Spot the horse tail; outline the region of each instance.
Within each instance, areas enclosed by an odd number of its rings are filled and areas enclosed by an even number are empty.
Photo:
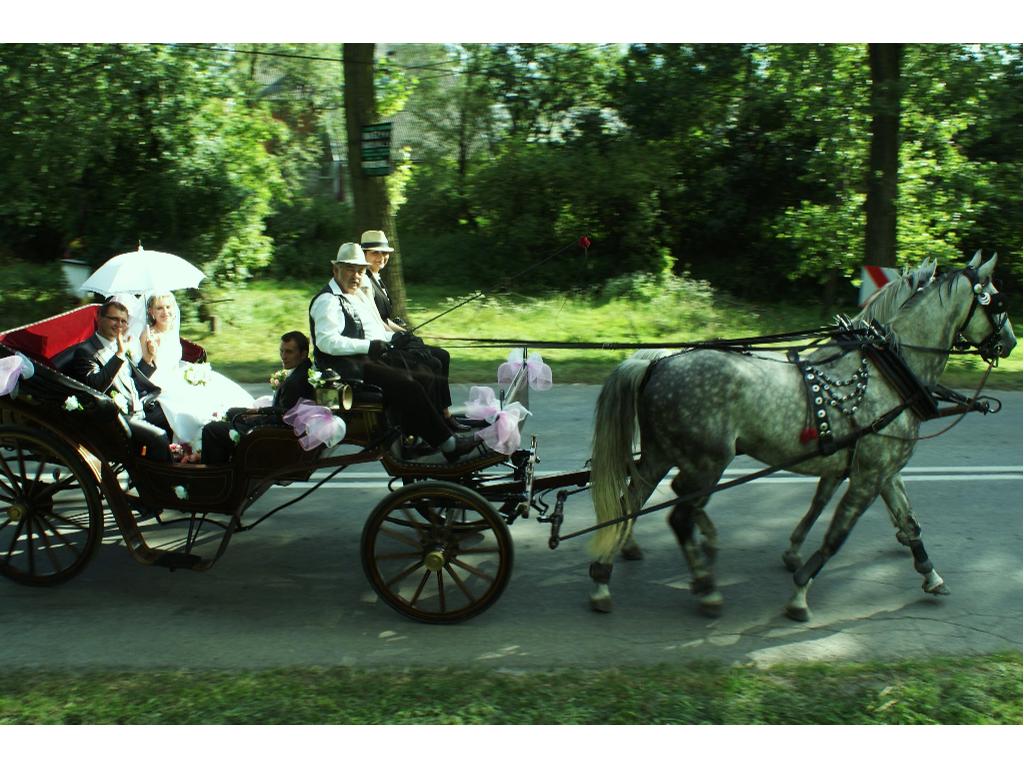
[[[591,493],[598,524],[614,519],[631,510],[625,509],[629,482],[638,482],[636,466],[633,456],[637,423],[637,392],[654,359],[663,355],[646,352],[634,356],[621,363],[604,383],[596,404],[591,464]],[[590,545],[591,553],[599,560],[613,555],[625,540],[632,528],[632,520],[623,524],[611,525],[598,529]]]

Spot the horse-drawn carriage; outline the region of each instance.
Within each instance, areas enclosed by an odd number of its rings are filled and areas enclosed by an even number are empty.
[[[453,464],[408,458],[401,430],[389,416],[379,391],[361,382],[338,380],[317,391],[326,404],[347,425],[343,443],[328,450],[322,445],[305,451],[293,429],[283,423],[241,429],[230,463],[221,465],[157,462],[138,455],[131,448],[126,418],[111,398],[60,372],[70,348],[92,335],[97,305],[90,305],[0,334],[0,359],[19,353],[31,361],[35,371],[0,401],[0,573],[25,585],[54,585],[73,577],[91,560],[104,533],[104,505],[132,557],[143,564],[202,571],[214,566],[235,533],[252,529],[269,516],[309,494],[350,466],[377,461],[400,486],[377,504],[364,525],[361,544],[363,567],[372,585],[386,602],[409,617],[428,622],[455,622],[474,616],[496,601],[508,583],[514,554],[506,524],[530,508],[535,447],[510,454],[480,453]],[[329,472],[303,495],[251,521],[245,513],[271,486],[305,480]],[[524,365],[502,393],[501,404],[528,403],[527,371]],[[186,361],[197,362],[206,358],[201,346],[183,341]]]
[[[508,583],[514,555],[508,525],[533,510],[553,528],[549,545],[596,529],[593,608],[608,611],[612,557],[635,548],[631,524],[640,515],[671,506],[670,522],[681,543],[702,610],[721,609],[709,557],[702,557],[697,536],[704,535],[704,553],[714,551],[714,530],[702,508],[710,493],[781,468],[822,477],[811,510],[795,529],[785,563],[794,573],[796,591],[785,612],[806,621],[809,584],[839,547],[863,510],[881,494],[930,594],[946,590],[926,554],[899,473],[911,455],[922,420],[986,407],[936,387],[951,349],[964,341],[993,363],[1017,344],[1002,298],[991,284],[994,259],[982,265],[978,256],[965,268],[935,279],[932,263],[886,288],[864,318],[805,338],[798,334],[740,340],[690,343],[671,355],[634,356],[618,367],[603,388],[595,418],[593,467],[547,478],[536,475],[536,442],[507,456],[493,453],[450,464],[410,459],[402,452],[402,438],[379,394],[357,382],[336,381],[331,387],[331,409],[348,425],[344,443],[331,450],[304,450],[291,427],[265,425],[242,433],[230,465],[162,464],[132,454],[125,417],[110,398],[60,373],[61,354],[93,332],[94,307],[86,307],[0,334],[0,360],[20,352],[35,363],[34,375],[21,380],[17,391],[0,397],[0,573],[26,585],[57,584],[77,574],[95,553],[104,529],[104,504],[133,558],[144,564],[199,570],[211,568],[236,532],[247,531],[281,509],[303,499],[348,466],[379,461],[397,486],[369,514],[360,541],[365,575],[381,598],[403,615],[425,622],[450,623],[476,616],[495,602]],[[598,525],[560,536],[564,503],[572,488],[593,489]],[[329,472],[307,492],[250,522],[245,514],[270,486],[308,480],[322,469]],[[842,481],[850,481],[821,548],[803,563],[795,550]],[[740,452],[770,466],[737,481],[718,484],[724,468]],[[674,501],[640,510],[662,477],[675,466]],[[528,404],[528,368],[524,359],[501,401]],[[203,349],[186,344],[186,356],[199,360]],[[943,411],[936,405],[936,394],[955,403]],[[543,495],[559,491],[552,511]],[[637,426],[642,456],[633,454]],[[168,528],[185,532],[166,540]]]

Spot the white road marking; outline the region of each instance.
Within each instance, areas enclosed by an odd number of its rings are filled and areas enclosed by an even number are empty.
[[[905,482],[927,481],[932,482],[1024,481],[1024,466],[979,466],[974,467],[914,467],[904,470],[902,477]],[[320,486],[321,489],[372,489],[385,488],[391,478],[384,472],[353,472],[342,472],[338,479],[327,482]],[[818,478],[781,471],[777,474],[749,481],[753,484],[817,484]],[[315,479],[310,481],[294,482],[287,486],[273,486],[268,490],[308,490],[316,485]],[[734,479],[759,470],[757,468],[728,468],[722,478]],[[561,473],[553,472],[538,473],[538,477],[551,477]],[[658,487],[668,487],[671,481],[667,479],[660,483]],[[575,469],[565,473],[580,471]]]

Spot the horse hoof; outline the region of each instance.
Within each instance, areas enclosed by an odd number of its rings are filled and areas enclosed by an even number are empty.
[[[629,561],[639,561],[644,559],[643,552],[639,546],[640,545],[633,544],[633,545],[624,547],[619,551],[623,559]]]
[[[720,593],[716,592],[699,599],[699,611],[703,616],[711,618],[718,618],[722,615],[723,599]]]
[[[591,609],[596,612],[603,613],[608,613],[612,612],[612,601],[610,597],[603,597],[599,598],[591,598],[590,601]]]
[[[788,551],[783,554],[782,559],[787,570],[794,573],[802,566],[803,562],[801,557],[797,554]]]
[[[923,587],[924,591],[929,594],[946,596],[951,594],[950,590],[946,587],[945,583],[940,581],[939,583],[931,587],[927,586],[927,582]]]
[[[786,616],[792,620],[799,622],[805,622],[809,621],[810,613],[807,607],[787,605],[785,611]]]

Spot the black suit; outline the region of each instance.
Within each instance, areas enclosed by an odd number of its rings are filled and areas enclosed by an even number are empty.
[[[249,410],[242,408],[230,408],[227,413],[227,420],[210,422],[203,426],[201,441],[201,452],[203,464],[221,464],[229,462],[235,444],[230,435],[234,417]],[[313,363],[306,357],[274,391],[272,407],[287,411],[303,398],[315,401],[315,390],[308,380],[308,373]],[[255,415],[245,419],[243,427],[246,431],[259,426],[283,424],[280,417],[275,415]]]
[[[99,336],[95,335],[74,347],[66,368],[68,375],[105,394],[119,393],[128,404],[128,417],[133,443],[139,447],[141,456],[158,461],[169,461],[171,457],[168,438],[169,426],[161,408],[155,399],[161,390],[147,377],[156,370],[155,366],[144,361],[137,366],[128,359],[122,359],[115,354],[103,363],[104,345]],[[127,365],[127,372],[121,369]]]

